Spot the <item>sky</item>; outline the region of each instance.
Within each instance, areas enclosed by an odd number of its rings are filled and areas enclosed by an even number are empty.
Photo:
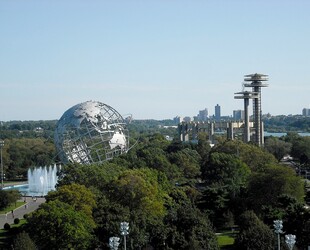
[[[232,115],[233,110],[243,109],[243,101],[234,99],[234,93],[242,91],[244,75],[258,73],[269,75],[268,87],[262,89],[262,112],[274,115],[301,114],[303,108],[310,108],[310,1],[306,0],[127,0],[13,0],[0,0],[0,121],[23,120],[50,120],[59,119],[66,110],[77,104],[90,100],[102,102],[111,106],[124,116],[130,114],[136,119],[171,119],[176,116],[196,116],[200,110],[207,108],[212,116],[216,103],[221,106],[222,115]]]

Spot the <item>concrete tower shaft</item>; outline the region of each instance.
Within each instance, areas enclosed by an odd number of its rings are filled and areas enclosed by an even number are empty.
[[[242,92],[238,92],[234,94],[237,95],[233,98],[238,99],[244,99],[244,117],[245,121],[244,126],[244,142],[249,142],[250,140],[250,134],[249,115],[248,109],[249,105],[249,99],[254,99],[254,100],[258,99],[258,93],[254,92],[244,91]]]
[[[243,80],[247,83],[244,83],[244,87],[251,87],[253,92],[257,93],[257,98],[253,99],[253,119],[255,130],[255,141],[259,146],[264,144],[264,138],[262,120],[261,99],[261,88],[264,87],[268,87],[269,85],[263,82],[268,81],[268,75],[261,74],[255,73],[256,74],[245,75]]]

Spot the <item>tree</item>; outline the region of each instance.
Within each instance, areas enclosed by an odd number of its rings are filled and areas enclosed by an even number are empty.
[[[173,153],[171,153],[169,157],[171,162],[177,166],[183,173],[183,176],[187,179],[194,179],[200,176],[200,164],[201,158],[197,151],[187,148],[186,148]]]
[[[114,179],[118,177],[120,173],[125,169],[120,166],[110,162],[105,162],[101,164],[80,165],[76,163],[67,165],[62,168],[60,172],[57,186],[68,185],[72,183],[83,185],[88,188],[94,188],[100,190],[105,190],[107,183]]]
[[[211,148],[210,143],[208,139],[209,139],[207,133],[203,132],[199,132],[201,133],[198,133],[198,140],[197,151],[200,155],[203,163],[205,163],[208,159],[209,153],[211,150]]]
[[[250,173],[250,170],[246,164],[244,163],[235,155],[230,154],[213,152],[210,156],[209,162],[207,164],[204,168],[203,176],[209,186],[210,185],[223,187],[234,196],[239,192],[241,187],[245,186],[246,180]]]
[[[17,234],[13,242],[14,250],[35,250],[37,249],[34,243],[30,237],[29,238],[29,234],[23,231],[24,232],[20,232],[22,233]]]
[[[0,189],[0,209],[6,208],[9,204],[9,202],[8,195],[6,191],[2,189]]]
[[[276,158],[271,154],[256,145],[244,143],[240,141],[236,140],[229,140],[227,141],[222,142],[224,143],[219,144],[212,148],[211,152],[214,152],[233,154],[240,158],[240,160],[246,164],[251,170],[252,171],[256,172],[261,171],[263,172],[267,164],[276,164],[277,162]]]
[[[303,137],[299,136],[299,137],[293,139],[292,143],[292,147],[291,154],[293,158],[299,159],[301,164],[307,164],[309,163],[310,155],[310,137]]]
[[[286,142],[278,138],[274,137],[269,137],[265,142],[264,146],[267,151],[275,156],[275,158],[279,161],[286,155],[290,153],[291,151],[292,144],[288,142]]]
[[[62,202],[64,202],[70,205],[77,211],[82,211],[92,219],[92,212],[96,205],[95,196],[92,192],[83,185],[73,183],[69,185],[64,185],[59,187],[58,186],[56,191],[50,191],[46,197],[46,201],[48,202],[54,200],[58,200]]]
[[[19,198],[20,200],[21,194],[18,190],[14,189],[10,190],[5,191],[7,192],[8,200],[9,204],[11,204],[16,203]]]
[[[70,205],[58,200],[54,200],[40,205],[39,209],[30,214],[30,215],[27,219],[27,231],[38,246],[42,249],[88,249],[93,243],[94,238],[92,234],[94,228],[92,223],[88,216],[83,211],[77,211]]]
[[[236,249],[241,250],[252,250],[257,249],[272,250],[274,249],[274,244],[275,240],[273,231],[266,225],[261,221],[260,221],[253,211],[247,211],[239,217],[239,222],[240,230],[236,239],[235,244]]]
[[[183,191],[180,188],[176,188],[171,191],[170,196],[173,200],[167,204],[167,209],[168,213],[164,219],[164,225],[160,232],[156,232],[158,237],[154,237],[157,241],[157,249],[195,249],[214,250],[219,249],[215,235],[210,222],[206,216],[197,209]],[[165,243],[164,245],[160,245],[160,243]],[[160,237],[163,240],[159,240]]]
[[[248,186],[247,195],[247,199],[249,207],[258,213],[260,213],[262,206],[270,205],[273,206],[277,201],[279,196],[285,194],[295,197],[298,201],[302,201],[304,197],[304,184],[300,177],[296,176],[295,171],[285,166],[277,165],[273,165],[268,167],[267,167],[264,173],[254,173],[250,176]]]

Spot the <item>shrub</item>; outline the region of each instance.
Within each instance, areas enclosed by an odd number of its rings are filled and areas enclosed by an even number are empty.
[[[20,220],[19,218],[15,218],[14,220],[14,224],[19,224]]]
[[[24,214],[23,217],[25,219],[26,219],[30,216],[28,214]]]
[[[10,224],[6,223],[4,225],[4,229],[6,230],[10,230],[11,227]]]

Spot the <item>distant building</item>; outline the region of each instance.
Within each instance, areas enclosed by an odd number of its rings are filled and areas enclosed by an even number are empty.
[[[221,119],[221,108],[218,103],[215,107],[215,120],[218,121]]]
[[[191,117],[186,116],[186,117],[183,118],[183,121],[186,122],[191,122]]]
[[[305,116],[310,116],[310,109],[306,108],[305,107],[302,111],[302,115]]]
[[[206,108],[203,110],[199,111],[198,117],[198,121],[207,121],[208,119],[208,109]]]
[[[236,120],[244,120],[244,111],[242,110],[234,110],[233,113],[233,119]]]
[[[181,123],[182,120],[180,116],[177,116],[173,118],[174,123],[177,124]]]

